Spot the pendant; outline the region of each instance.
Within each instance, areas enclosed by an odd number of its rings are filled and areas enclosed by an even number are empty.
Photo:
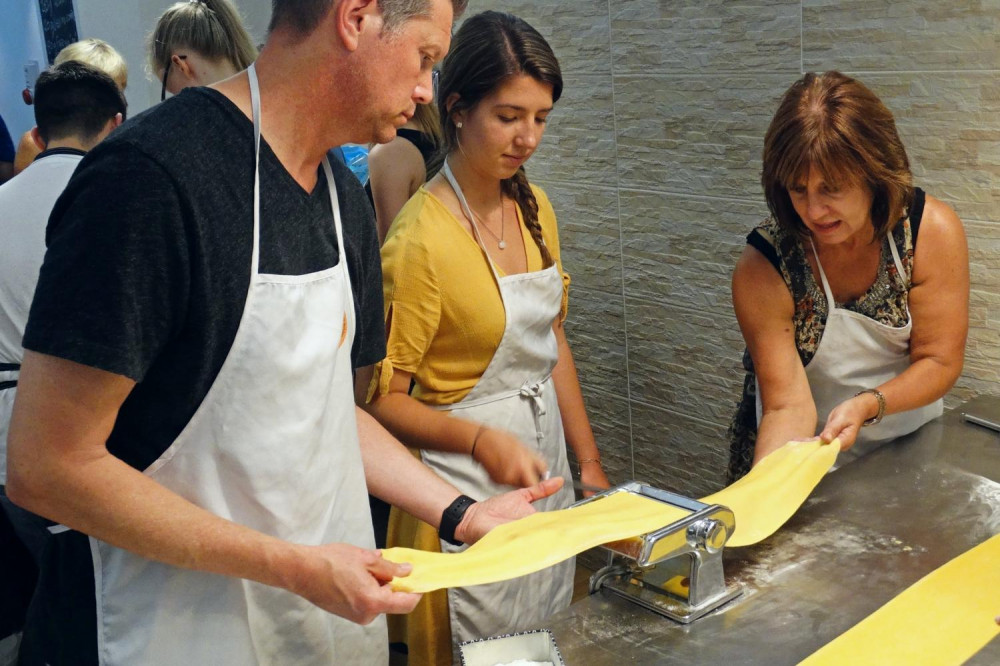
[[[504,250],[506,247],[506,243],[503,239],[498,242],[498,246],[500,250]]]

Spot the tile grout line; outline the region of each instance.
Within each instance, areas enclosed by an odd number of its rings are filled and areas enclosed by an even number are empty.
[[[635,451],[631,402],[631,393],[629,363],[629,351],[624,261],[624,244],[622,218],[620,167],[618,152],[618,142],[614,53],[611,4],[613,0],[607,1],[609,58],[611,86],[612,120],[615,151],[615,183],[614,187],[618,222],[619,250],[619,265],[621,272],[622,316],[624,339],[624,355],[626,386],[626,410],[628,421],[630,478],[635,479]]]
[[[706,426],[728,428],[728,423],[719,423],[686,413],[667,408],[639,398],[633,400],[638,404],[651,409],[661,411],[673,415],[682,419],[687,419],[701,424]]]
[[[796,71],[789,68],[788,72],[780,70],[769,70],[757,72],[750,70],[720,70],[662,73],[638,71],[634,72],[617,74],[622,80],[641,80],[646,79],[687,81],[737,77],[748,79],[775,76],[784,76],[789,72]],[[852,69],[845,68],[837,71],[851,75],[883,75],[938,74],[988,75],[993,76],[1000,73],[1000,69],[933,69],[891,70],[858,68]],[[803,47],[800,43],[800,70],[805,70],[802,52]]]
[[[724,310],[720,311],[715,309],[701,308],[685,305],[679,302],[671,302],[658,297],[637,295],[630,298],[645,305],[654,306],[659,306],[665,309],[674,309],[686,313],[697,315],[716,317],[722,316],[731,318],[731,321],[735,321],[735,315],[731,312]]]
[[[660,195],[699,200],[760,204],[760,198],[703,194],[671,190],[662,190],[649,188],[621,186],[615,187],[582,181],[569,181],[557,179],[547,178],[539,182],[571,188],[575,188],[588,191],[597,190],[622,191],[632,193]]]
[[[713,195],[673,190],[655,189],[637,186],[622,186],[616,187],[599,183],[593,183],[585,181],[570,181],[548,178],[540,178],[538,182],[542,184],[549,184],[567,188],[587,191],[600,190],[641,194],[657,195],[703,201],[711,201],[730,202],[757,205],[763,205],[762,197],[726,195]],[[963,221],[995,224],[1000,221],[981,217],[963,218]],[[953,198],[937,197],[952,205],[956,204],[967,203]]]

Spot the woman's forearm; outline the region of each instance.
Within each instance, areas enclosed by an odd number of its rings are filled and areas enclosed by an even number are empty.
[[[415,448],[457,453],[471,454],[473,443],[479,431],[479,424],[450,416],[447,412],[436,410],[422,403],[405,393],[392,391],[384,395],[375,397],[365,409],[373,416],[391,433],[406,445]]]
[[[899,375],[878,387],[869,387],[878,389],[884,394],[886,405],[885,414],[900,413],[921,407],[931,403],[942,397],[950,390],[961,373],[963,363],[961,358],[950,362],[934,357],[928,357],[917,360]]]
[[[809,404],[803,403],[765,411],[758,428],[754,452],[753,465],[757,464],[765,457],[782,446],[789,441],[809,439],[815,437],[817,422],[817,416],[815,407],[810,400]]]

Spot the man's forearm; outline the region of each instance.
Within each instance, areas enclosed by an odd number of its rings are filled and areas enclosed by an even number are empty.
[[[78,466],[70,473],[51,474],[51,493],[16,494],[14,500],[25,503],[29,509],[76,530],[146,558],[179,567],[250,579],[266,584],[288,588],[292,579],[300,575],[293,571],[301,562],[296,546],[219,517],[194,505],[109,454]]]
[[[458,490],[438,476],[413,455],[366,411],[356,407],[362,455],[369,492],[387,502],[401,508],[421,520],[437,527],[444,509],[460,494]]]
[[[8,495],[12,501],[33,512],[144,557],[176,566],[253,579],[272,585],[285,586],[286,567],[295,566],[297,547],[221,518],[198,507],[111,455],[104,446],[120,405],[132,388],[131,380],[52,357],[28,352],[25,356],[8,441]]]

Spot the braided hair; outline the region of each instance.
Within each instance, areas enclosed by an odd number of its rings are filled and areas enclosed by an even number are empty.
[[[468,18],[455,35],[449,54],[443,63],[437,97],[441,120],[444,156],[458,147],[458,137],[453,115],[457,112],[472,108],[513,76],[526,75],[551,86],[554,103],[560,98],[563,85],[559,63],[547,41],[531,26],[521,18],[503,12],[487,11]],[[543,239],[538,216],[538,205],[527,178],[525,170],[522,165],[512,177],[501,182],[502,193],[514,199],[521,210],[524,223],[538,247],[545,267],[551,266],[554,261]]]

